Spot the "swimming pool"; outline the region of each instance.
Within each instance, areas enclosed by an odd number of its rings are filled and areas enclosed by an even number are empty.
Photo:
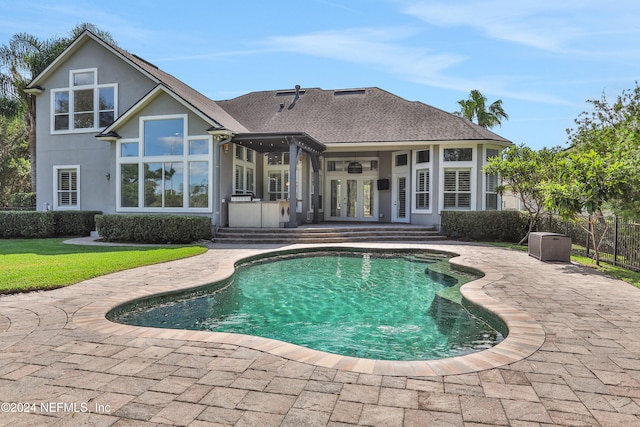
[[[467,354],[491,347],[503,340],[503,335],[483,320],[470,314],[451,294],[450,290],[478,277],[452,271],[445,255],[426,252],[330,251],[325,250],[272,255],[240,263],[232,279],[183,294],[157,297],[118,308],[109,314],[110,320],[132,325],[239,333],[275,339],[330,353],[378,360],[428,360]]]

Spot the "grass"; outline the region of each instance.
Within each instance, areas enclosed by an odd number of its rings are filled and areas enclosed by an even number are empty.
[[[206,248],[201,246],[177,246],[149,247],[127,246],[87,246],[63,244],[64,238],[51,239],[0,240],[0,294],[52,289],[69,285],[102,275],[141,266],[175,260],[200,254],[206,252]]]
[[[603,273],[610,277],[624,281],[640,288],[640,272],[636,272],[619,266],[615,266],[601,261],[600,266],[596,265],[594,260],[589,257],[582,256],[571,254],[571,260],[577,263],[587,267],[593,268],[598,271]],[[488,242],[483,242],[489,245],[503,247],[516,250],[528,251],[528,247],[525,245],[520,245],[504,243]]]

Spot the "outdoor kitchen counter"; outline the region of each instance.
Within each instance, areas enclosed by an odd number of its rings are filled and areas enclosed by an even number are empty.
[[[229,227],[244,228],[274,228],[283,227],[285,223],[289,221],[289,203],[287,200],[271,201],[254,201],[233,201],[229,202]]]

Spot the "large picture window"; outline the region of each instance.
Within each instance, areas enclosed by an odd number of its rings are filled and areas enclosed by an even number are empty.
[[[210,136],[187,136],[187,115],[176,115],[174,116],[142,117],[140,121],[140,139],[124,139],[118,142],[119,182],[119,200],[118,209],[122,211],[186,211],[209,212],[211,207],[210,181],[211,169],[209,155],[212,142]]]
[[[98,69],[88,69],[86,70],[71,70],[69,76],[69,87],[52,90],[52,112],[51,129],[52,133],[82,132],[99,130],[106,127],[114,121],[117,113],[117,84],[98,84]]]

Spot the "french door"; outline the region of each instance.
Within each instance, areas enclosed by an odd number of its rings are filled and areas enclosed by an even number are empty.
[[[377,195],[375,185],[376,181],[374,178],[345,176],[333,177],[328,179],[329,203],[328,209],[325,208],[325,219],[329,220],[352,221],[375,221],[377,217]]]

